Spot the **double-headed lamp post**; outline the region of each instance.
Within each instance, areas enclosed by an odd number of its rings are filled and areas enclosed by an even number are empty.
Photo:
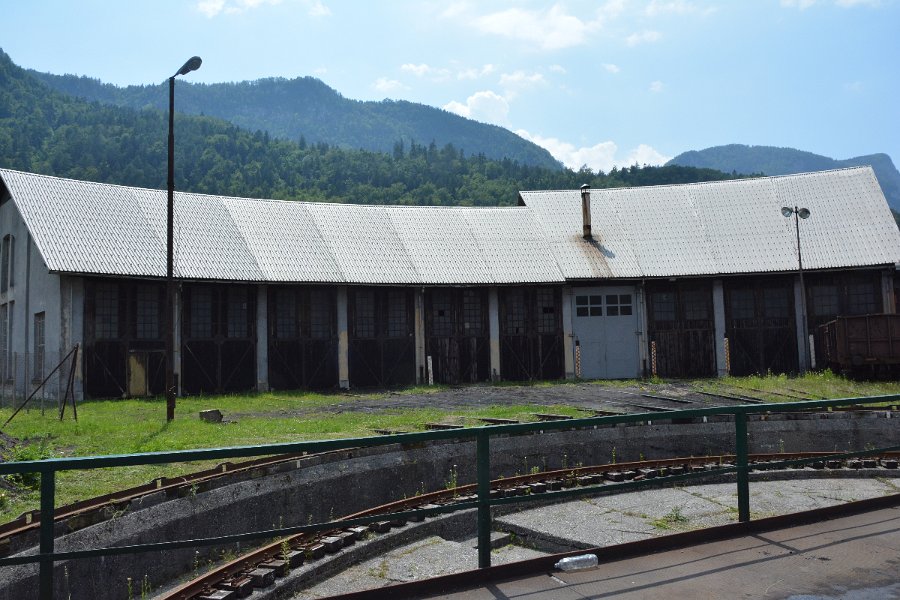
[[[193,56],[169,79],[168,159],[167,194],[167,256],[166,289],[166,403],[167,421],[174,421],[176,401],[175,366],[175,292],[174,269],[174,243],[173,239],[174,225],[174,90],[175,78],[179,75],[184,75],[199,68],[203,62],[199,56]]]
[[[801,366],[801,372],[806,372],[810,359],[810,349],[808,329],[807,304],[803,270],[802,257],[800,241],[799,219],[806,219],[810,216],[810,212],[807,208],[789,207],[781,207],[781,214],[786,218],[794,217],[797,245],[798,269],[801,292],[801,305],[802,309],[801,320],[801,328],[805,353],[805,357],[804,362]]]

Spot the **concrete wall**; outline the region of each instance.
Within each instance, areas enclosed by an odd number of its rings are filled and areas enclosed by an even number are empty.
[[[459,485],[475,482],[475,450],[473,442],[448,442],[405,448],[391,446],[375,449],[346,451],[306,458],[244,475],[241,480],[222,480],[213,488],[200,487],[172,499],[160,491],[109,514],[108,520],[81,529],[57,539],[57,551],[222,535],[323,521],[427,491],[444,490],[452,470],[457,472]],[[733,453],[735,440],[733,421],[711,423],[623,425],[586,430],[491,438],[491,478],[555,469],[634,460]],[[896,443],[898,421],[881,414],[827,413],[796,415],[791,420],[775,414],[749,422],[750,452],[841,451]],[[60,563],[55,573],[56,597],[100,600],[126,597],[127,577],[138,583],[147,575],[154,587],[193,571],[195,560],[220,557],[223,551],[237,551],[234,547],[189,549],[165,554],[148,553]],[[36,567],[0,568],[0,600],[28,598],[36,587]],[[36,542],[36,532],[27,540],[17,540],[11,550],[15,553]],[[60,537],[68,530],[66,522],[56,525]]]
[[[34,355],[35,346],[34,321],[36,314],[44,312],[44,354],[43,375],[48,374],[76,343],[82,343],[82,316],[83,296],[80,292],[80,278],[69,278],[66,283],[61,276],[49,272],[14,203],[7,198],[0,202],[0,240],[10,234],[14,237],[12,270],[13,285],[0,294],[0,304],[13,303],[9,321],[10,331],[9,351],[14,354],[9,363],[16,373],[0,382],[0,394],[4,403],[9,402],[14,388],[16,397],[21,401],[37,387],[43,378],[35,372]],[[54,379],[40,396],[55,398],[59,381]],[[80,364],[76,378],[76,397],[81,398]]]

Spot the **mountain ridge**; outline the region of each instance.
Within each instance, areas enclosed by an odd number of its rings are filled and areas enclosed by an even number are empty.
[[[868,165],[872,166],[889,206],[896,214],[900,209],[900,173],[887,154],[879,153],[860,156],[840,160],[793,148],[769,146],[755,146],[739,144],[728,144],[704,149],[684,152],[669,160],[665,165],[691,166],[699,168],[710,168],[725,172],[754,173],[769,175],[782,175]]]
[[[364,101],[348,99],[317,78],[306,76],[291,79],[276,77],[251,81],[209,84],[178,81],[177,110],[181,113],[218,117],[251,131],[266,131],[273,137],[310,143],[324,142],[338,147],[391,153],[396,144],[435,144],[440,147],[450,144],[469,155],[483,154],[488,158],[500,160],[507,158],[528,165],[560,170],[563,166],[545,149],[501,127],[468,119],[442,109],[401,100]],[[91,101],[137,109],[154,108],[167,111],[168,94],[166,84],[118,87],[89,77],[43,73],[26,69],[27,73],[56,91]]]

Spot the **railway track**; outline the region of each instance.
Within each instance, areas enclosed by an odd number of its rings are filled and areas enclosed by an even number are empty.
[[[157,597],[166,600],[229,600],[249,596],[256,588],[268,588],[287,575],[292,569],[335,553],[368,535],[384,534],[393,527],[405,525],[408,520],[395,518],[392,514],[410,510],[445,507],[477,500],[475,485],[471,484],[420,495],[343,516],[339,521],[382,515],[386,518],[366,526],[337,526],[326,531],[293,535],[262,546],[248,553]],[[595,487],[600,491],[607,484],[634,480],[657,479],[662,483],[670,476],[734,466],[734,455],[676,458],[569,468],[498,479],[491,482],[491,497],[507,497],[536,494],[576,487]],[[832,453],[809,452],[799,453],[755,454],[750,457],[751,469],[771,469],[773,461],[823,458],[809,464],[810,471],[848,469],[875,469],[897,473],[900,453],[890,453],[872,458],[841,460],[825,458]]]
[[[57,508],[54,512],[54,523],[66,523],[66,531],[70,533],[103,521],[128,508],[132,502],[154,496],[161,499],[169,499],[201,492],[215,485],[218,480],[226,479],[235,480],[242,476],[253,477],[268,473],[292,462],[330,455],[346,454],[348,450],[324,453],[279,455],[245,461],[220,463],[211,468],[189,474],[173,477],[160,477],[146,484],[118,491]],[[16,519],[0,525],[0,557],[10,554],[12,547],[9,540],[38,531],[40,521],[40,510],[32,510],[22,514]],[[664,412],[673,408],[634,402],[616,402],[604,401],[600,403],[615,406],[615,411],[582,408],[578,409],[593,415],[615,415],[633,411],[637,409]],[[837,412],[898,411],[896,406],[880,407],[852,406],[834,410]],[[535,420],[561,420],[573,418],[563,415],[549,415],[535,413]],[[489,424],[513,424],[519,421],[507,419],[487,419],[480,419]],[[462,426],[437,423],[425,424],[425,429],[448,428],[457,428]],[[706,394],[717,398],[738,401],[747,401],[744,397],[715,394]],[[653,399],[684,403],[682,399],[673,397],[642,395]],[[377,433],[388,434],[401,432],[376,430]]]

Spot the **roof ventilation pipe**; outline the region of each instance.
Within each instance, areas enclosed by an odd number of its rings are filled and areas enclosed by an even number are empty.
[[[591,219],[590,194],[590,187],[587,183],[581,186],[582,209],[583,225],[583,236],[586,240],[592,238]]]

